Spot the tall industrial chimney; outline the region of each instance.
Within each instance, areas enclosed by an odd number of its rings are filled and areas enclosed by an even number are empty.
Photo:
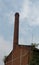
[[[16,47],[14,46],[18,45],[18,39],[19,33],[18,35],[19,31],[19,15],[18,11],[15,15],[15,20],[14,31],[14,35],[13,46]]]

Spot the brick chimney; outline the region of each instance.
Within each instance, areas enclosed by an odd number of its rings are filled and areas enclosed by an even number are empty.
[[[19,12],[15,13],[15,20],[14,31],[14,35],[13,46],[16,47],[14,46],[18,45],[18,39],[19,33],[18,35],[19,31],[19,13],[17,13]]]

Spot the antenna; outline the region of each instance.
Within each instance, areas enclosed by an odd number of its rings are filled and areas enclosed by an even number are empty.
[[[34,38],[33,33],[33,29],[31,33],[32,33],[32,41],[30,42],[34,43],[34,41],[33,36]]]
[[[33,31],[32,33],[32,44],[33,42]]]

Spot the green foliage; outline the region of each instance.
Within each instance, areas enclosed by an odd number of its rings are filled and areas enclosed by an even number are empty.
[[[39,50],[35,48],[33,50],[32,58],[31,56],[30,64],[28,65],[39,65]]]

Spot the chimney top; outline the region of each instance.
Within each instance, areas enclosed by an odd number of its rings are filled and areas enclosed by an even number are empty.
[[[19,17],[19,13],[17,12],[16,11],[15,16],[18,15]]]

